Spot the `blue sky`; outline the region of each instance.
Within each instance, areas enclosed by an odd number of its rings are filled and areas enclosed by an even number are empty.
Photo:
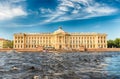
[[[114,39],[120,37],[120,0],[0,0],[0,37],[3,38],[9,39],[13,39],[13,35],[14,33],[23,32],[31,33],[32,32],[52,32],[56,30],[59,26],[62,26],[65,31],[70,32],[92,32],[107,33],[108,35],[108,39]]]

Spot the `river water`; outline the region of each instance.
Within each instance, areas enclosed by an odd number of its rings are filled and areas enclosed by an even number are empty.
[[[102,52],[87,53],[89,52],[80,53],[74,52],[76,53],[60,53],[62,54],[54,53],[38,53],[36,52],[32,53],[26,52],[22,53],[18,52],[19,53],[13,52],[0,52],[0,79],[120,79],[120,52]]]

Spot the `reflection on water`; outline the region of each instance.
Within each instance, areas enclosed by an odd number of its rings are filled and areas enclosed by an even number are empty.
[[[8,52],[10,53],[1,52],[0,55],[0,79],[120,79],[120,52],[114,52],[96,53],[75,53],[60,53],[62,54],[54,53],[22,53]],[[34,78],[37,77],[39,78]]]
[[[105,70],[108,71],[109,75],[113,75],[120,76],[120,55],[115,56],[115,55],[111,57],[106,57],[105,60],[104,64],[105,63],[107,64],[107,68],[106,66]]]

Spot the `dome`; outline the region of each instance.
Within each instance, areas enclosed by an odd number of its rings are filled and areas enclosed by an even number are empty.
[[[53,34],[57,34],[61,33],[66,34],[66,32],[61,28],[63,27],[58,27],[60,28],[53,33]]]

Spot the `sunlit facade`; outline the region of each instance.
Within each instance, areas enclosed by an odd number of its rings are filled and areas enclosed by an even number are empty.
[[[0,38],[0,49],[5,48],[6,48],[6,43],[10,40],[3,39],[5,38]]]
[[[45,47],[52,47],[56,49],[79,49],[81,46],[85,48],[107,48],[107,34],[95,33],[69,33],[65,32],[60,26],[60,28],[52,33],[18,33],[14,34],[14,48],[17,49],[32,48],[30,49],[35,48],[40,46]]]

